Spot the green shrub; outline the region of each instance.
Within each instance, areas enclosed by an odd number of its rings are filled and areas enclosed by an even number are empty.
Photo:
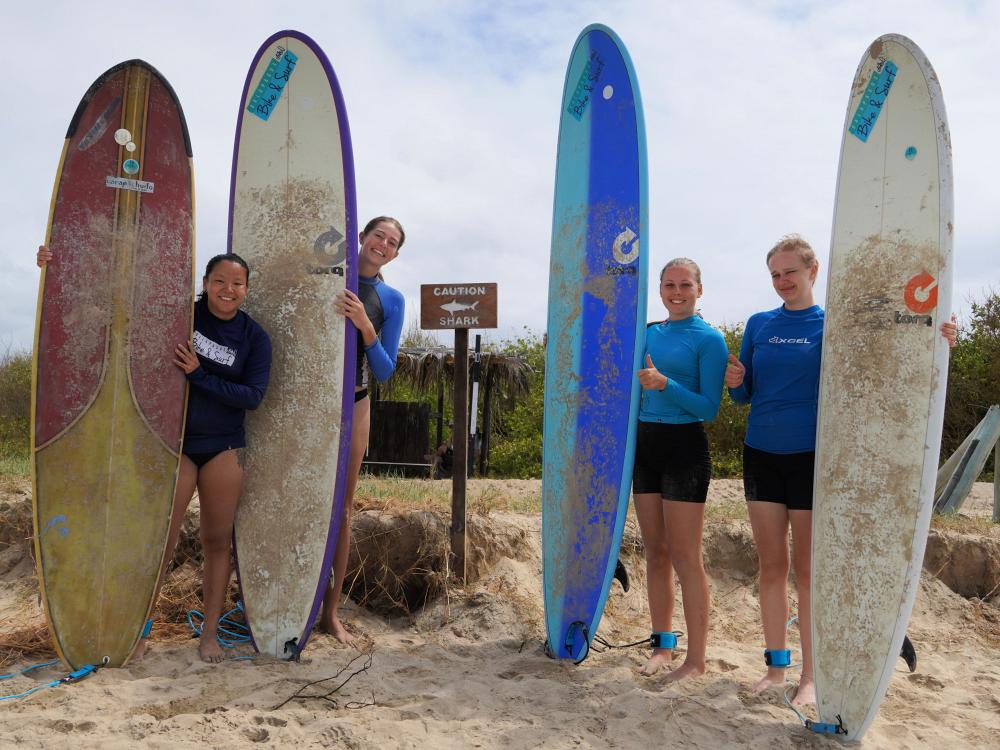
[[[31,354],[27,352],[13,352],[8,349],[0,358],[0,473],[26,474],[29,470],[30,445],[29,441],[30,425]]]

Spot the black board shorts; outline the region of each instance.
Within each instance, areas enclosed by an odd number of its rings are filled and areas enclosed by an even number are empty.
[[[711,476],[711,462],[707,437],[702,423],[670,424],[638,421],[636,454],[633,476],[633,494],[659,494],[665,500],[705,503]]]
[[[758,450],[744,443],[743,450],[743,476],[746,501],[772,502],[785,505],[789,510],[813,510],[813,483],[815,460],[815,451],[785,454],[774,453]]]

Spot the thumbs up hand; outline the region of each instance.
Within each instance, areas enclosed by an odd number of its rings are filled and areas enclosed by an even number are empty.
[[[641,385],[646,390],[664,390],[668,382],[668,378],[657,370],[651,359],[651,356],[647,353],[645,362],[646,367],[639,370],[637,374]]]
[[[725,383],[728,388],[736,388],[742,385],[745,375],[745,367],[736,356],[729,354],[727,367],[725,373]]]

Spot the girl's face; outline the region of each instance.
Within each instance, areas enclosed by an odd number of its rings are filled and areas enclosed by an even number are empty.
[[[768,264],[771,274],[773,287],[788,309],[804,309],[813,305],[813,287],[818,271],[818,264],[807,267],[796,250],[785,250],[774,254]]]
[[[247,274],[243,266],[234,261],[224,260],[217,263],[203,280],[203,286],[209,310],[212,314],[221,319],[228,320],[234,317],[245,299],[247,291]]]
[[[695,314],[697,300],[702,294],[702,285],[695,280],[694,271],[687,265],[676,265],[668,268],[664,271],[660,281],[660,293],[661,299],[669,314],[669,318],[676,320],[687,318]]]
[[[397,256],[402,238],[401,233],[393,222],[384,221],[379,223],[367,234],[363,233],[359,234],[359,265],[363,265],[370,271],[374,268],[374,273],[364,273],[363,275],[372,276]]]

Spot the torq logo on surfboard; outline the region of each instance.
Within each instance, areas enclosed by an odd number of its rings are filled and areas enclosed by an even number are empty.
[[[937,306],[937,280],[930,274],[924,271],[910,279],[905,288],[903,297],[907,308],[914,313],[913,315],[897,310],[895,314],[895,320],[896,324],[905,323],[910,324],[915,323],[933,326],[932,316],[927,314]]]
[[[631,228],[627,227],[616,236],[612,245],[612,256],[618,265],[607,264],[606,269],[606,275],[637,275],[637,268],[632,264],[639,256],[640,245],[638,241],[638,236]]]

